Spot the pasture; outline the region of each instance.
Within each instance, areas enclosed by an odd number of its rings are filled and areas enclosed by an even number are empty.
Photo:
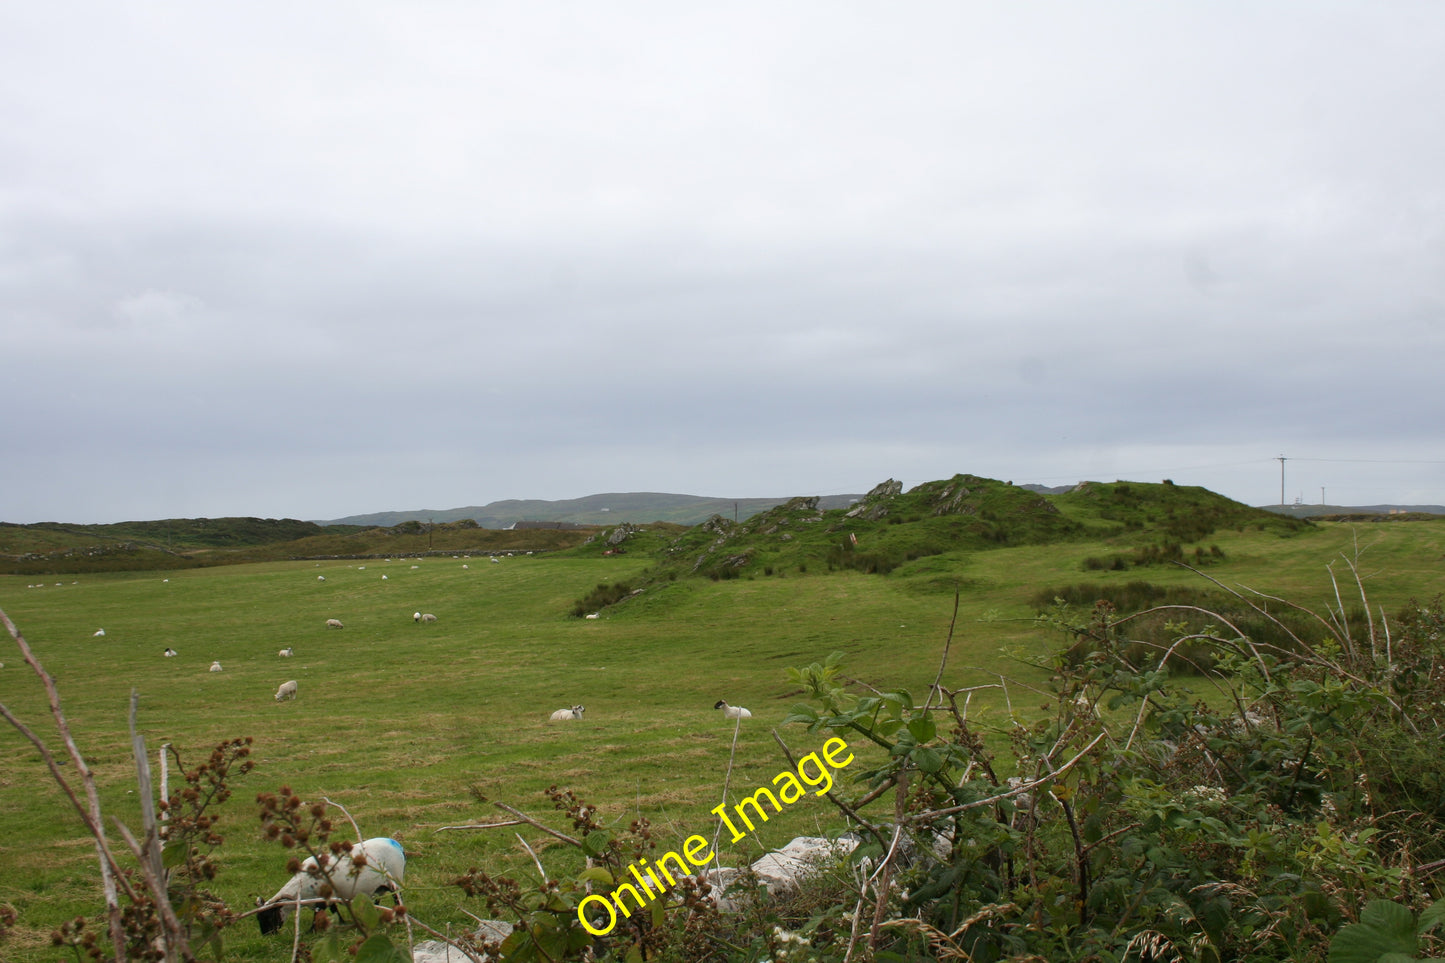
[[[346,807],[365,834],[395,836],[408,850],[406,902],[412,914],[438,929],[467,930],[466,911],[484,912],[448,882],[474,865],[520,875],[535,871],[512,829],[444,832],[442,828],[503,817],[486,799],[507,802],[564,830],[540,792],[551,784],[571,789],[621,825],[645,815],[665,848],[696,832],[712,837],[734,730],[712,706],[719,698],[753,710],[741,727],[729,796],[763,785],[786,764],[770,730],[801,754],[818,748],[826,736],[779,725],[794,700],[783,670],[844,651],[844,674],[922,695],[936,674],[958,587],[962,595],[945,684],[954,688],[1012,678],[1013,710],[1027,714],[1043,697],[1021,685],[1043,685],[1048,673],[1025,662],[1059,648],[1062,637],[1033,623],[1035,593],[1048,586],[1147,579],[1165,585],[1202,585],[1200,576],[1171,566],[1126,572],[1083,572],[1083,561],[1102,550],[1098,540],[929,557],[886,577],[853,572],[664,583],[587,621],[569,615],[573,602],[602,582],[629,581],[650,564],[646,556],[518,556],[495,564],[446,558],[268,563],[182,571],[56,577],[0,576],[0,603],[57,682],[75,738],[98,776],[105,814],[139,825],[126,716],[131,690],[139,692],[139,728],[152,755],[169,742],[187,763],[201,760],[220,740],[252,737],[256,770],[238,781],[217,830],[226,837],[213,890],[239,911],[285,882],[285,852],[261,838],[254,796],[286,785],[308,802],[327,798]],[[56,958],[47,936],[61,921],[101,909],[93,846],[29,743],[6,724],[0,737],[0,900],[19,909],[21,920],[0,954],[15,962]],[[1410,596],[1429,598],[1444,589],[1445,521],[1354,526],[1325,522],[1296,537],[1220,532],[1214,537],[1227,559],[1206,569],[1209,576],[1323,611],[1336,603],[1326,566],[1332,562],[1347,607],[1360,599],[1340,556],[1366,546],[1360,566],[1374,606],[1391,613]],[[832,805],[810,796],[722,854],[724,863],[740,864],[800,833],[819,833],[840,825]],[[0,700],[60,753],[41,688],[7,638],[0,659]],[[261,937],[249,919],[225,935],[229,960],[285,960],[290,940]],[[523,834],[554,876],[576,872],[581,856],[531,829]],[[997,689],[981,692],[973,710],[1005,722],[1004,704]],[[583,721],[549,724],[552,709],[585,704]],[[279,703],[272,696],[288,678],[299,681],[299,698]],[[415,611],[437,613],[434,624],[415,624]]]

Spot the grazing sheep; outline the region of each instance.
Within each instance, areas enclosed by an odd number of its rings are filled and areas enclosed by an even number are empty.
[[[317,575],[317,580],[322,582],[326,581],[325,577],[322,575]]]
[[[218,661],[213,661],[209,669],[210,672],[218,672],[223,671],[222,664]]]
[[[570,708],[560,709],[552,713],[549,721],[566,721],[581,720],[585,708],[583,705],[576,705]]]
[[[172,648],[168,646],[164,651],[163,655],[167,658],[171,658],[176,656],[177,652]]]
[[[105,630],[102,628],[93,633],[93,637],[104,637],[106,634]]]
[[[733,719],[746,719],[752,717],[752,713],[746,708],[735,706],[730,706],[725,700],[720,700],[715,704],[714,708],[723,710],[726,718]]]
[[[276,701],[280,702],[286,699],[296,699],[298,684],[296,680],[291,680],[284,683],[279,687],[275,697]]]
[[[344,628],[343,623],[338,619],[333,618],[326,621],[326,627],[339,629]]]
[[[278,651],[278,656],[288,658],[293,656],[294,654],[292,647],[287,647]]]
[[[437,621],[437,617],[435,614],[427,613],[421,613],[419,619],[420,623],[429,623]]]
[[[327,898],[349,901],[358,894],[379,894],[390,890],[394,897],[403,880],[405,865],[405,854],[400,844],[392,838],[370,838],[353,847],[350,853],[336,857],[321,853],[328,861],[324,872],[314,855],[301,863],[301,869],[271,899],[261,903],[257,918],[263,935],[276,932],[283,924],[285,912],[294,902],[320,898],[324,887],[331,891]],[[353,854],[359,849],[364,858],[358,863],[353,861]]]

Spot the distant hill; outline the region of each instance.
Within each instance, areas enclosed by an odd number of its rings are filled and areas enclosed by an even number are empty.
[[[1274,505],[1258,506],[1264,510],[1292,517],[1307,518],[1342,516],[1375,515],[1389,516],[1426,514],[1435,515],[1445,515],[1445,506],[1437,505],[1393,505],[1347,506],[1293,504],[1288,506]]]
[[[640,524],[659,521],[688,526],[698,524],[716,515],[740,521],[787,502],[788,498],[726,498],[667,493],[633,492],[596,494],[567,500],[501,500],[482,505],[438,510],[419,510],[373,513],[316,522],[320,525],[353,525],[389,527],[410,521],[440,523],[470,519],[483,528],[505,529],[519,521],[562,521],[586,525],[613,525],[625,522]],[[859,495],[820,496],[819,505],[826,509],[845,507],[863,497]]]

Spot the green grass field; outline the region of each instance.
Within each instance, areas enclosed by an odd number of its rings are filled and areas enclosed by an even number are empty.
[[[765,783],[788,764],[769,733],[774,727],[800,753],[817,749],[825,737],[778,726],[794,700],[784,670],[845,651],[844,674],[921,695],[933,679],[953,612],[955,586],[962,592],[946,686],[995,682],[995,672],[1035,685],[1047,674],[1018,660],[1051,652],[1065,640],[1031,622],[1040,590],[1084,582],[1211,586],[1197,574],[1169,565],[1122,571],[1083,571],[1084,560],[1125,547],[1132,535],[944,553],[909,561],[887,576],[848,571],[660,582],[591,621],[569,615],[574,602],[602,582],[635,581],[653,562],[644,552],[601,558],[596,552],[470,561],[459,559],[262,563],[180,571],[49,577],[36,589],[37,576],[0,576],[0,603],[57,681],[77,741],[96,772],[106,814],[139,825],[125,715],[132,689],[140,694],[139,727],[152,753],[169,741],[187,761],[199,761],[221,739],[253,737],[256,769],[237,784],[219,829],[227,837],[213,889],[239,909],[285,882],[285,852],[261,839],[254,796],[285,784],[308,801],[325,797],[348,808],[366,835],[394,835],[408,850],[407,903],[413,914],[436,928],[463,931],[480,908],[447,882],[471,866],[525,874],[531,862],[511,830],[441,832],[441,828],[502,816],[481,795],[547,818],[546,786],[569,787],[621,824],[646,815],[664,847],[715,828],[734,728],[711,707],[720,697],[753,710],[738,743],[730,796]],[[1320,522],[1300,534],[1218,531],[1208,538],[1225,553],[1207,575],[1323,611],[1336,601],[1326,566],[1333,564],[1348,606],[1359,598],[1343,558],[1364,547],[1360,569],[1377,613],[1445,591],[1445,520],[1355,526]],[[19,909],[21,922],[0,953],[14,963],[57,958],[47,936],[62,920],[101,909],[94,849],[29,743],[7,725],[0,736],[0,900]],[[60,752],[41,686],[5,638],[0,701]],[[837,814],[827,802],[808,797],[724,855],[737,864],[796,835],[838,826]],[[261,937],[250,921],[227,934],[227,959],[285,960],[290,940]],[[531,829],[524,834],[554,875],[576,870],[581,856]],[[548,723],[551,710],[578,703],[588,707],[582,722]],[[1002,717],[1002,699],[994,689],[973,702],[974,712]],[[277,704],[272,694],[288,678],[299,681],[299,699]],[[1026,713],[1040,699],[1017,687],[1014,708]],[[438,614],[435,625],[413,624],[417,610]]]

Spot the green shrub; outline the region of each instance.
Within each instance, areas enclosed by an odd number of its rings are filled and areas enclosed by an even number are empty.
[[[603,582],[573,605],[572,615],[579,618],[621,601],[629,596],[632,590],[627,582],[609,583]]]

